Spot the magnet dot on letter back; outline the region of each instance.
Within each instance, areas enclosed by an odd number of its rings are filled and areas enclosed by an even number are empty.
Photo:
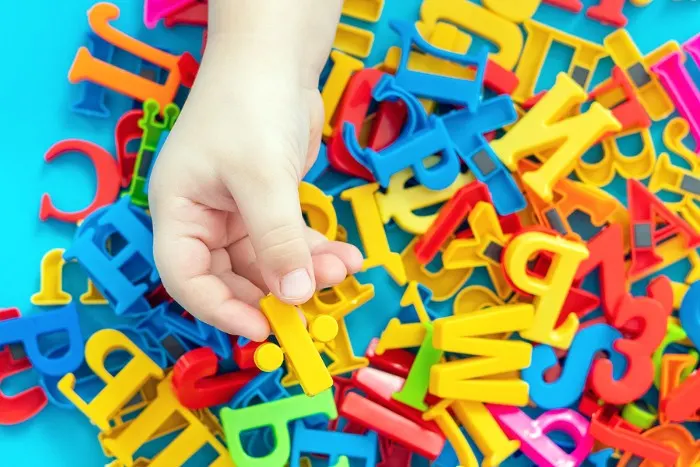
[[[256,364],[263,371],[273,371],[282,365],[282,351],[286,354],[287,360],[297,376],[304,392],[308,395],[315,395],[331,387],[333,380],[312,340],[313,332],[317,333],[316,340],[325,341],[332,340],[338,330],[337,324],[331,316],[319,316],[310,328],[312,335],[307,331],[298,312],[294,306],[285,304],[270,294],[260,301],[261,310],[270,322],[270,326],[280,344],[280,348],[271,343],[264,344],[257,349],[254,356]]]

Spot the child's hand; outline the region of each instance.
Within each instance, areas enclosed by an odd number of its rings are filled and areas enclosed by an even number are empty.
[[[193,90],[158,159],[150,181],[150,205],[154,226],[156,262],[166,290],[194,316],[228,333],[263,341],[271,331],[257,303],[269,291],[291,305],[307,302],[317,288],[333,285],[361,269],[362,255],[353,245],[327,241],[322,235],[306,227],[300,209],[297,185],[311,166],[319,149],[324,108],[316,85],[334,36],[341,3],[329,0],[235,0],[210,0],[210,28],[206,52]]]

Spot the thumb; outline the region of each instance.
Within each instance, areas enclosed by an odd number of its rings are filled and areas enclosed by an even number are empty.
[[[263,279],[271,292],[283,301],[292,304],[302,304],[310,299],[315,289],[315,284],[311,254],[309,246],[305,239],[305,224],[302,214],[298,192],[299,180],[298,173],[289,159],[280,153],[279,157],[264,157],[255,162],[248,160],[246,167],[239,170],[225,182],[236,202],[250,238]]]

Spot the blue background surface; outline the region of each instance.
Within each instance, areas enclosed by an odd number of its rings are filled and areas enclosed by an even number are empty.
[[[125,97],[108,92],[107,103],[112,113],[111,119],[91,119],[72,113],[70,107],[80,96],[80,87],[69,84],[66,77],[78,47],[87,44],[88,27],[86,13],[94,0],[73,0],[62,2],[39,0],[34,2],[6,1],[0,19],[0,56],[3,60],[0,82],[0,158],[3,181],[0,185],[0,205],[3,218],[0,253],[0,307],[17,307],[25,314],[42,312],[29,303],[30,296],[38,290],[40,261],[46,250],[70,246],[74,226],[54,221],[40,222],[38,216],[40,196],[48,190],[59,208],[67,210],[80,209],[91,201],[94,191],[94,172],[88,160],[78,155],[67,155],[49,164],[44,164],[43,155],[52,144],[67,138],[86,139],[114,151],[113,131],[118,118],[131,107],[131,101]],[[80,412],[63,410],[50,406],[32,420],[18,426],[0,427],[0,466],[95,467],[107,462],[96,439],[97,431]],[[642,52],[646,53],[670,39],[685,41],[697,32],[700,18],[700,2],[664,0],[656,0],[643,10],[627,5],[624,12],[630,20],[628,29]],[[380,269],[360,276],[362,282],[373,281],[377,292],[374,300],[348,318],[356,353],[361,354],[371,337],[377,334],[397,311],[401,291]],[[199,56],[201,31],[188,27],[148,30],[142,24],[142,0],[115,0],[122,12],[115,27],[148,43],[177,53],[188,50]],[[374,49],[368,61],[369,66],[382,60],[387,48],[397,41],[387,22],[390,18],[418,19],[419,0],[388,0],[380,23],[370,25],[344,20],[373,30],[376,35]],[[576,15],[544,5],[540,7],[535,19],[598,43],[613,29],[587,19],[583,13]],[[116,321],[107,307],[83,306],[76,299],[84,291],[85,278],[75,264],[66,267],[67,291],[72,294],[80,310],[83,329],[86,334]],[[571,50],[557,45],[549,56],[537,90],[550,87],[558,70],[566,69]],[[36,377],[28,372],[2,382],[1,389],[10,395],[35,384]],[[341,221],[350,231],[352,241],[358,243],[348,206],[339,206]],[[392,246],[399,252],[408,237],[390,226]],[[134,71],[139,61],[118,51],[115,62]],[[605,58],[595,75],[594,84],[607,76],[610,70],[610,60]],[[658,154],[664,150],[659,135],[664,125],[656,123],[653,130]],[[452,306],[446,301],[435,308],[447,312]],[[674,268],[674,277],[678,279],[685,265]],[[483,280],[483,275],[475,275],[471,282]],[[612,188],[616,193],[621,186],[619,181]]]

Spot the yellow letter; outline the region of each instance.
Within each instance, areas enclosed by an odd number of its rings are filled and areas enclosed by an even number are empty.
[[[516,287],[536,297],[533,303],[535,307],[535,316],[533,326],[519,333],[523,338],[562,349],[569,347],[578,328],[578,317],[574,314],[570,314],[562,325],[555,330],[554,327],[570,288],[579,265],[590,254],[584,245],[540,232],[527,232],[515,237],[506,248],[504,259],[506,271]],[[528,263],[534,254],[544,251],[554,253],[552,261],[545,278],[538,278],[528,273]]]
[[[362,185],[345,191],[341,195],[341,199],[349,201],[352,207],[358,230],[365,252],[366,259],[364,265],[364,270],[379,266],[384,267],[397,284],[402,285],[406,284],[406,272],[399,254],[391,251],[374,195],[380,186],[376,183]]]
[[[92,281],[88,278],[87,285],[87,291],[80,296],[80,302],[85,305],[107,305],[108,301],[103,297]]]
[[[484,456],[483,467],[497,467],[520,448],[520,442],[508,439],[490,412],[483,403],[470,401],[455,401],[452,406],[455,414],[477,445]]]
[[[333,43],[333,47],[343,52],[362,58],[368,57],[371,51],[374,39],[374,34],[367,30],[346,24],[340,23],[337,28],[335,38]]]
[[[499,296],[504,299],[512,294],[512,290],[504,275],[501,260],[501,254],[503,247],[511,236],[503,233],[497,214],[492,204],[483,202],[479,202],[468,216],[468,221],[474,237],[470,239],[456,239],[450,242],[443,256],[443,263],[446,269],[461,269],[485,266],[493,284]]]
[[[520,23],[532,17],[535,13],[541,2],[541,0],[483,0],[483,4],[493,12],[513,22]]]
[[[449,187],[440,191],[433,191],[422,185],[418,185],[406,188],[406,182],[413,177],[413,170],[408,168],[392,176],[385,193],[375,192],[376,202],[380,211],[382,223],[386,224],[392,219],[406,232],[418,235],[424,234],[435,220],[438,214],[422,215],[416,215],[414,211],[442,203],[450,199],[457,190],[473,180],[473,174],[459,174],[454,183]],[[425,159],[429,166],[438,161],[438,157]]]
[[[609,131],[619,130],[621,126],[609,110],[597,103],[592,104],[589,110],[577,116],[565,118],[574,108],[586,100],[587,94],[571,78],[564,74],[559,74],[554,87],[508,132],[498,140],[492,142],[492,147],[504,163],[512,170],[517,170],[519,160],[540,151],[556,149],[554,153],[538,170],[524,174],[522,178],[524,183],[543,200],[551,201],[553,197],[553,186],[559,180],[567,176],[574,168],[579,158],[603,135]]]
[[[426,25],[423,32],[427,37],[440,21],[451,23],[494,43],[498,49],[497,53],[491,54],[490,58],[507,70],[512,70],[516,64],[523,46],[523,35],[518,26],[514,23],[476,4],[462,0],[424,0],[421,6],[421,22]]]
[[[145,384],[152,378],[159,380],[165,376],[163,370],[159,367],[131,341],[123,334],[118,331],[110,329],[104,329],[92,335],[85,345],[85,360],[94,373],[105,383],[105,387],[87,404],[75,391],[76,378],[74,374],[70,373],[64,376],[58,383],[58,390],[82,412],[103,432],[107,432],[111,429],[110,422],[121,409],[128,404]],[[114,376],[105,368],[105,362],[109,354],[118,350],[124,350],[132,356],[131,360]]]
[[[330,57],[334,64],[327,78],[321,93],[324,106],[324,119],[323,136],[328,137],[332,136],[333,130],[332,123],[335,112],[348,82],[354,72],[360,70],[364,67],[362,61],[354,58],[337,50],[332,50]]]
[[[524,24],[527,35],[527,40],[518,64],[516,74],[519,79],[519,84],[512,96],[513,100],[518,103],[523,103],[533,96],[537,81],[548,54],[554,42],[570,46],[574,52],[568,70],[568,75],[585,91],[593,76],[596,67],[599,60],[606,56],[606,50],[599,45],[531,20],[527,20]]]
[[[406,274],[408,279],[422,284],[430,289],[433,293],[433,301],[445,301],[450,299],[471,276],[473,269],[463,269],[450,271],[444,268],[437,272],[432,272],[419,262],[415,254],[415,244],[418,239],[413,239],[404,250],[401,255]]]
[[[260,301],[260,308],[270,323],[273,332],[278,340],[280,347],[268,342],[257,348],[254,356],[257,367],[264,371],[272,371],[281,366],[282,362],[282,350],[286,354],[288,363],[296,374],[304,391],[308,395],[315,395],[333,386],[333,381],[302,320],[294,306],[283,303],[271,294]],[[320,316],[319,320],[323,319],[330,320],[331,324],[335,324],[334,320],[327,316]],[[330,341],[336,336],[332,334]]]
[[[72,299],[71,295],[64,291],[62,287],[62,274],[65,263],[63,257],[64,249],[52,249],[47,252],[42,259],[40,267],[40,291],[31,296],[30,300],[33,305],[42,306],[52,306],[65,305],[70,303]]]
[[[341,283],[329,289],[325,289],[316,293],[309,302],[301,306],[302,310],[310,322],[322,315],[329,316],[338,322],[338,332],[335,338],[329,342],[316,342],[317,350],[328,357],[331,362],[327,371],[332,375],[337,375],[347,373],[369,365],[368,359],[355,356],[346,324],[344,320],[345,316],[369,301],[374,295],[374,287],[370,284],[360,284],[354,276],[350,276]],[[282,384],[286,386],[298,384],[298,378],[290,367],[288,373],[282,380]]]
[[[460,430],[459,427],[452,417],[448,410],[453,401],[449,400],[442,400],[423,414],[423,420],[433,420],[438,426],[452,446],[456,453],[461,467],[478,467],[479,464],[468,442]]]
[[[132,465],[134,454],[151,439],[153,434],[158,431],[160,427],[175,416],[185,420],[184,430],[152,459],[148,465],[152,467],[170,467],[178,465],[183,465],[204,446],[209,445],[218,453],[217,459],[209,465],[219,467],[235,467],[226,448],[192,412],[181,405],[175,396],[172,389],[172,373],[167,378],[159,383],[157,389],[157,396],[134,420],[130,421],[126,428],[113,436],[104,436],[103,443],[105,449],[126,465]]]
[[[322,234],[328,239],[332,241],[336,239],[338,231],[338,223],[336,211],[332,203],[333,197],[327,195],[316,186],[306,182],[301,182],[299,189],[300,202],[302,211],[306,216],[310,227]]]
[[[439,319],[434,322],[435,332],[432,339],[435,348],[448,352],[454,352],[475,357],[434,365],[431,370],[430,389],[433,394],[443,398],[478,401],[521,406],[527,404],[529,388],[527,384],[519,379],[506,378],[480,379],[486,376],[497,375],[525,368],[530,365],[532,347],[530,343],[489,339],[480,336],[525,329],[531,326],[534,320],[534,310],[532,305],[526,304],[496,306],[481,313],[455,316]]]

